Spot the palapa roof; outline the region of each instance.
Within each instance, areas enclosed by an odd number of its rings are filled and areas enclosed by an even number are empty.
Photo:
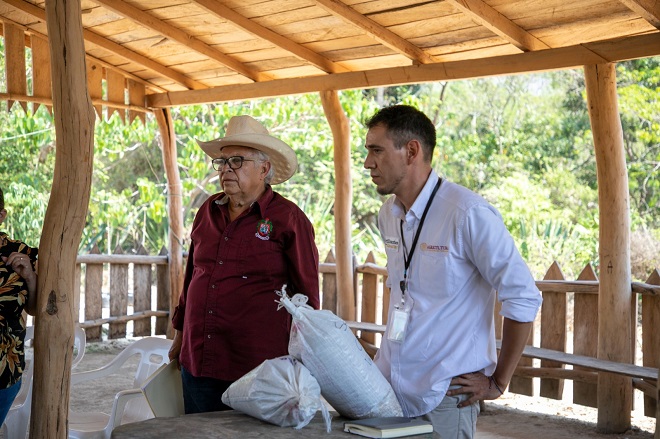
[[[650,0],[245,0],[82,0],[82,18],[88,62],[101,67],[97,75],[108,81],[115,72],[143,86],[147,107],[163,107],[310,92],[456,79],[562,68],[660,55],[660,2]],[[47,34],[43,0],[0,0],[0,18],[6,27],[22,29],[26,35],[26,44]]]

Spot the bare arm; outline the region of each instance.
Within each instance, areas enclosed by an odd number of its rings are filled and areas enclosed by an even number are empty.
[[[25,280],[28,293],[25,308],[26,312],[31,315],[36,315],[37,307],[38,282],[37,275],[33,268],[30,257],[22,253],[14,252],[7,257],[3,257],[6,264],[10,265],[15,272]]]
[[[503,326],[503,331],[501,348],[496,369],[493,374],[493,377],[503,392],[510,382],[516,367],[520,359],[534,322],[519,322],[504,317]]]
[[[170,362],[174,360],[178,361],[181,349],[182,339],[182,331],[175,330],[175,334],[173,340],[172,345],[168,353],[168,355]]]

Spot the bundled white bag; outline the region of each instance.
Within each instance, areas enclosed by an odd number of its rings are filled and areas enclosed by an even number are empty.
[[[277,302],[294,316],[288,349],[290,355],[301,360],[318,382],[323,396],[338,413],[345,417],[356,419],[375,417],[390,417],[403,415],[400,405],[391,386],[369,356],[364,350],[355,336],[343,320],[328,310],[315,310],[306,304],[307,297],[301,294],[288,298],[285,285],[281,291],[276,293],[282,298]]]
[[[300,362],[291,356],[283,356],[271,360],[267,360],[229,386],[222,396],[222,402],[232,408],[264,421],[283,427],[292,427],[300,429],[307,425],[313,418],[318,410],[322,411],[328,433],[331,427],[331,418],[327,408],[321,399],[320,390],[318,382]]]

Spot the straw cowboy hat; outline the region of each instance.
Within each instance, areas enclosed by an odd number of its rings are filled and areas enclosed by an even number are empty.
[[[271,136],[263,125],[252,117],[245,115],[231,117],[228,123],[225,137],[206,142],[196,140],[204,152],[212,158],[218,158],[222,149],[228,146],[243,146],[259,150],[268,155],[269,159],[274,170],[274,174],[271,184],[278,184],[290,179],[297,169],[298,165],[296,154],[290,146],[276,137]]]

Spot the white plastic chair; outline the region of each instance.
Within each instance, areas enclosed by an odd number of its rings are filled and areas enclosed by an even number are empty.
[[[155,337],[146,337],[136,341],[127,347],[107,364],[95,370],[73,373],[71,377],[71,387],[77,384],[91,380],[102,379],[118,372],[126,361],[135,355],[139,355],[140,359],[133,384],[133,388],[118,392],[115,396],[110,414],[99,412],[69,412],[69,439],[109,439],[114,428],[122,424],[153,418],[154,416],[141,390],[142,383],[163,364],[168,363],[168,352],[172,344],[171,340]]]
[[[3,436],[7,439],[22,439],[27,437],[29,425],[31,406],[33,383],[33,360],[26,361],[26,367],[23,373],[21,387],[13,403],[2,427]],[[74,348],[76,355],[72,361],[72,368],[75,368],[81,361],[84,355],[86,343],[85,331],[77,326],[74,331]],[[34,339],[34,326],[26,327],[25,346]]]

